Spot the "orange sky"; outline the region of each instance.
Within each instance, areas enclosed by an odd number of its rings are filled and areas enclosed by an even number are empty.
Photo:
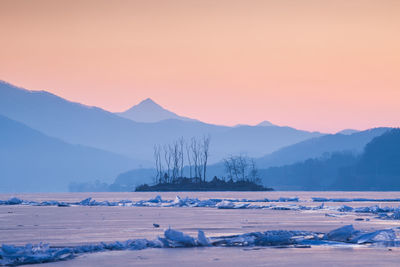
[[[363,129],[376,126],[400,126],[400,0],[355,1],[287,0],[266,1],[237,0],[127,1],[63,1],[55,0],[41,1],[0,0],[0,79],[32,90],[46,90],[71,100],[102,107],[111,111],[122,111],[148,96],[165,107],[179,114],[199,119],[206,122],[230,125],[241,123],[253,124],[266,120],[303,129],[331,132],[345,128]]]

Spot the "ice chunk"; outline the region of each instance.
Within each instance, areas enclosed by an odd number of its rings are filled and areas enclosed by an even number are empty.
[[[89,206],[91,204],[92,198],[90,197],[88,198],[87,198],[79,202],[78,205],[87,206]]]
[[[182,200],[179,196],[176,196],[174,201],[173,202],[174,205],[182,206],[183,205],[183,201]]]
[[[325,203],[323,203],[319,206],[311,208],[314,210],[318,210],[326,208],[325,207]]]
[[[369,213],[371,212],[371,208],[369,207],[357,207],[359,208],[355,208],[354,211],[356,212],[365,213]]]
[[[260,237],[262,238],[258,238],[255,242],[256,245],[267,246],[288,245],[294,244],[296,242],[293,238],[294,235],[293,232],[287,231],[267,231]]]
[[[313,197],[312,200],[312,201],[317,202],[327,202],[330,200],[326,198],[317,197]]]
[[[338,207],[338,211],[343,212],[349,212],[353,211],[353,208],[349,206],[345,205],[342,205],[339,209]]]
[[[67,248],[49,248],[49,246],[40,244],[34,246],[30,244],[25,245],[27,246],[19,246],[3,245],[0,249],[0,265],[15,265],[30,264],[50,262],[63,260],[68,259],[74,257],[72,250]]]
[[[6,201],[5,202],[6,205],[18,205],[23,203],[23,201],[21,199],[14,197]]]
[[[388,199],[385,198],[381,199],[360,198],[329,198],[331,199],[318,197],[314,197],[313,196],[312,201],[317,202],[400,202],[400,198]]]
[[[255,240],[257,235],[261,235],[261,233],[251,233],[247,234],[230,236],[214,237],[213,240],[212,245],[217,246],[235,246],[233,247],[240,246],[249,246],[254,245]]]
[[[160,195],[158,195],[153,199],[148,200],[148,202],[153,203],[162,203],[162,199]]]
[[[235,204],[234,207],[236,209],[244,209],[248,208],[250,204],[248,203],[237,203],[239,204]]]
[[[278,202],[298,202],[299,200],[299,198],[297,197],[290,198],[282,197],[280,198],[279,198]]]
[[[325,216],[328,217],[340,217],[338,215],[334,214],[326,213]]]
[[[360,244],[369,243],[382,243],[393,242],[397,240],[395,231],[392,229],[388,229],[386,230],[379,230],[374,232],[362,234],[353,239],[352,242]]]
[[[395,211],[391,216],[391,218],[396,220],[400,220],[400,209],[396,209]]]
[[[223,201],[217,204],[216,205],[217,208],[220,209],[231,209],[235,208],[235,204],[232,202],[227,200],[223,200]]]
[[[354,234],[359,233],[354,229],[353,225],[347,225],[342,227],[341,227],[330,232],[325,235],[325,238],[331,241],[347,242],[350,241],[350,240]]]
[[[202,230],[200,230],[198,231],[197,244],[200,246],[209,246],[211,245],[209,239],[207,238]]]
[[[60,202],[56,204],[58,205],[56,206],[61,207],[67,207],[71,206],[67,203],[63,202]]]
[[[164,232],[165,238],[168,242],[170,247],[191,247],[196,245],[195,239],[194,238],[184,234],[182,232],[169,228],[171,229],[168,229]]]

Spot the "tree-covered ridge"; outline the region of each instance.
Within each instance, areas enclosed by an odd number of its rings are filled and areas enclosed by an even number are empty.
[[[316,159],[311,159],[295,164],[279,167],[275,167],[260,171],[265,183],[270,184],[274,184],[278,182],[284,185],[299,185],[299,190],[396,190],[400,190],[400,129],[393,129],[375,138],[367,144],[362,154],[358,155],[346,151],[329,154]]]

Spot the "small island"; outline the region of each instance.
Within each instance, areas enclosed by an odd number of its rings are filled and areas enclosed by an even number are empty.
[[[154,185],[150,185],[144,184],[136,187],[136,192],[164,192],[187,191],[273,191],[273,189],[264,186],[250,181],[236,181],[236,182],[231,179],[227,181],[214,177],[211,181],[205,182],[201,181],[197,182],[192,179],[185,177],[181,178],[178,178],[175,183],[158,183]]]
[[[186,191],[271,191],[274,189],[262,186],[254,160],[248,157],[241,155],[227,157],[223,160],[226,174],[226,177],[219,178],[215,175],[212,180],[207,181],[206,177],[209,154],[210,137],[204,137],[200,139],[192,138],[188,143],[182,138],[169,145],[164,146],[158,145],[154,146],[154,150],[155,166],[157,171],[153,185],[143,184],[136,187],[135,192],[150,192],[154,191],[159,192]],[[188,178],[185,174],[188,174]]]

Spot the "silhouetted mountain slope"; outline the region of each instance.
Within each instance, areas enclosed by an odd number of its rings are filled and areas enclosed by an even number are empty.
[[[20,123],[0,115],[0,192],[24,192],[47,191],[67,191],[69,183],[73,181],[78,182],[91,181],[98,179],[105,181],[110,181],[119,173],[138,165],[131,159],[112,153],[79,145],[71,145],[55,138],[49,137]]]
[[[364,152],[361,156],[357,164],[351,168],[344,170],[344,174],[339,177],[332,187],[335,188],[341,188],[359,190],[400,190],[400,129],[397,128],[387,132],[376,138],[366,145]]]
[[[350,135],[361,131],[353,129],[352,129],[346,129],[342,130],[336,133],[339,134]]]
[[[324,153],[328,153],[346,151],[350,151],[354,153],[361,153],[363,150],[366,144],[376,137],[381,135],[391,128],[375,128],[364,131],[354,133],[350,135],[338,134],[330,134],[306,140],[298,143],[278,150],[256,160],[256,162],[259,167],[264,169],[269,167],[285,165],[303,161],[308,159],[321,157]]]
[[[355,155],[349,152],[335,153],[316,159],[309,159],[303,162],[279,167],[272,167],[265,170],[259,170],[265,184],[278,189],[297,190],[400,190],[400,129],[392,129],[375,138],[365,146],[364,152],[360,155]]]
[[[379,137],[376,138],[366,145],[365,149],[360,161],[359,166],[360,173],[376,175],[400,175],[400,129],[394,129],[387,132]]]
[[[338,152],[321,158],[306,159],[305,161],[279,167],[271,167],[267,169],[262,169],[258,172],[262,178],[264,184],[269,186],[278,190],[329,190],[331,185],[337,180],[342,167],[348,167],[354,165],[357,161],[357,156],[349,152],[344,152],[342,153]]]
[[[0,113],[10,118],[23,123],[48,135],[65,141],[69,143],[85,145],[140,159],[153,161],[153,144],[166,144],[182,136],[188,138],[210,134],[212,139],[210,149],[210,162],[215,162],[232,153],[247,153],[251,156],[260,156],[285,146],[296,143],[322,134],[302,131],[287,127],[239,127],[235,128],[208,124],[197,121],[165,120],[155,123],[143,123],[135,122],[99,108],[86,106],[81,104],[71,102],[44,91],[30,91],[13,86],[3,81],[0,85]]]
[[[313,137],[320,136],[322,135],[317,132],[309,132],[295,129],[290,127],[270,126],[263,127],[257,126],[243,126],[239,127],[230,128],[225,132],[219,132],[212,137],[212,146],[216,145],[228,148],[235,148],[233,152],[224,154],[224,157],[233,153],[240,153],[247,154],[252,157],[259,157],[268,153],[279,149],[285,146],[286,143],[294,144]]]
[[[158,122],[164,120],[170,119],[174,119],[188,121],[196,121],[186,117],[180,116],[170,111],[163,108],[163,107],[156,103],[152,99],[148,98],[138,104],[123,112],[115,113],[120,116],[138,122]]]

